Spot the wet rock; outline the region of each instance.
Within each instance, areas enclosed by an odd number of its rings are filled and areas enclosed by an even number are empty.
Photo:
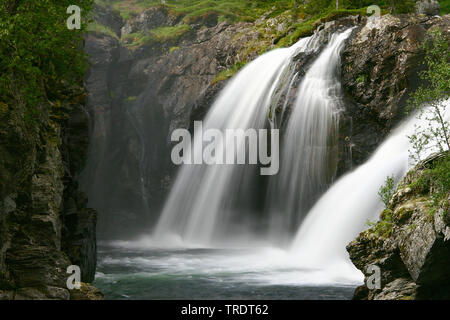
[[[381,289],[376,290],[358,289],[355,293],[354,299],[448,299],[450,295],[450,274],[447,269],[450,262],[450,225],[447,218],[449,209],[446,201],[442,201],[437,211],[430,211],[433,201],[430,195],[429,191],[425,193],[412,190],[409,185],[419,179],[423,171],[423,162],[408,174],[401,183],[388,208],[392,213],[392,221],[385,221],[391,228],[389,233],[381,233],[377,225],[368,230],[363,232],[347,246],[347,250],[354,265],[368,277],[366,270],[369,265],[377,265],[381,271]],[[450,198],[450,193],[447,197],[447,203]]]

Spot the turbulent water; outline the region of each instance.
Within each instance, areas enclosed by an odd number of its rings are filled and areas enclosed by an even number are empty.
[[[101,289],[107,299],[264,299],[350,299],[356,285],[327,273],[299,268],[289,263],[290,258],[285,251],[274,248],[254,249],[187,248],[169,249],[147,248],[148,243],[126,243],[122,242],[100,247],[95,285]],[[273,259],[278,260],[274,265]]]

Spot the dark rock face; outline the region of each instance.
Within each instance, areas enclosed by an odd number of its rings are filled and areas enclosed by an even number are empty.
[[[94,4],[95,9],[94,12],[94,18],[97,22],[101,24],[109,27],[115,33],[120,37],[121,33],[121,29],[123,25],[122,17],[121,17],[119,12],[115,11],[111,8],[109,7],[105,7]]]
[[[127,34],[134,33],[138,31],[148,30],[153,28],[167,26],[171,26],[177,23],[179,19],[177,16],[170,13],[167,7],[163,6],[158,7],[153,7],[148,9],[141,13],[136,17],[126,22],[121,29],[122,34]],[[104,25],[109,25],[108,21],[105,21]]]
[[[20,165],[21,161],[26,161],[24,166],[15,168],[15,172],[10,174],[12,167],[7,164],[12,153],[1,154],[0,171],[5,173],[4,187],[0,195],[0,299],[70,299],[70,294],[66,284],[68,276],[66,272],[68,265],[77,264],[81,267],[83,281],[93,281],[96,261],[95,220],[96,212],[86,208],[87,199],[78,189],[76,181],[79,170],[84,163],[84,157],[88,144],[88,121],[82,105],[84,90],[80,87],[67,94],[67,101],[61,102],[61,106],[41,105],[44,117],[40,129],[26,137],[21,138],[20,133],[23,127],[19,119],[20,106],[9,106],[10,112],[3,117],[9,133],[0,132],[1,145],[18,151],[23,148],[22,153],[14,153],[18,161],[13,164]],[[14,179],[22,177],[14,183],[9,183],[10,179]]]
[[[343,86],[346,92],[347,109],[343,117],[343,130],[349,133],[347,145],[351,151],[354,165],[358,165],[365,161],[372,152],[399,121],[405,117],[404,109],[410,92],[414,91],[418,85],[418,73],[422,68],[423,51],[420,45],[425,38],[427,30],[431,28],[438,28],[448,35],[450,22],[449,16],[439,17],[422,17],[414,15],[406,15],[396,16],[386,15],[377,20],[369,20],[361,27],[355,29],[343,53],[341,70]]]
[[[126,237],[149,229],[157,219],[175,171],[170,158],[171,145],[170,136],[175,128],[189,128],[193,119],[202,119],[218,92],[223,86],[223,82],[213,83],[219,73],[245,58],[250,60],[258,56],[258,51],[246,50],[250,43],[271,43],[272,39],[266,39],[259,34],[251,23],[230,24],[225,22],[218,24],[210,22],[211,17],[204,16],[209,22],[200,21],[191,25],[192,30],[181,38],[165,42],[151,42],[133,50],[126,43],[106,34],[92,33],[86,37],[86,48],[91,60],[91,65],[86,81],[88,92],[88,109],[92,120],[91,143],[87,166],[83,172],[81,182],[82,188],[89,196],[89,205],[100,211],[98,235],[103,238]],[[177,20],[164,7],[148,10],[130,20],[122,28],[123,34],[176,24]]]
[[[366,286],[359,287],[355,292],[354,299],[386,300],[395,299],[450,299],[450,274],[447,267],[450,262],[450,230],[449,207],[443,202],[438,210],[430,214],[431,197],[414,191],[409,186],[419,178],[422,173],[422,169],[416,168],[407,175],[392,198],[388,209],[393,213],[392,231],[388,234],[381,234],[373,228],[362,233],[346,247],[355,266],[363,272],[367,278],[370,274],[366,268],[371,265],[377,265],[381,271],[381,289],[368,290]],[[450,193],[447,198],[450,199]]]

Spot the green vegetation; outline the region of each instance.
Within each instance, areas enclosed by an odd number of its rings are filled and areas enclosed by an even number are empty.
[[[415,132],[409,138],[412,145],[411,156],[414,160],[419,161],[424,152],[428,150],[433,150],[437,147],[440,152],[450,149],[450,123],[444,119],[444,114],[447,102],[450,97],[450,53],[447,41],[439,30],[434,30],[429,33],[430,39],[424,43],[425,56],[424,61],[426,70],[420,73],[420,78],[425,84],[416,90],[409,101],[408,111],[414,110],[418,110],[418,118],[426,121],[426,126],[417,126]]]
[[[441,0],[439,1],[440,5],[440,11],[441,15],[445,15],[450,13],[450,0]]]
[[[435,160],[432,164],[425,167],[418,178],[412,183],[409,186],[415,193],[420,194],[427,194],[431,195],[433,202],[433,206],[439,206],[442,200],[445,200],[448,195],[450,191],[450,157],[448,152],[439,159]]]
[[[382,213],[379,221],[377,222],[371,221],[367,221],[365,224],[371,228],[367,231],[369,232],[385,238],[389,237],[392,232],[394,219],[393,221],[392,211],[389,209],[385,209]]]
[[[234,66],[219,73],[213,81],[212,84],[215,84],[221,81],[227,80],[228,79],[235,75],[244,65],[245,67],[245,63],[239,62],[234,65]]]
[[[388,176],[386,179],[385,183],[380,189],[378,193],[382,201],[385,205],[386,209],[387,208],[389,207],[389,203],[391,199],[395,192],[395,183],[394,176]]]
[[[184,35],[191,30],[191,26],[185,24],[183,25],[179,25],[171,27],[162,27],[151,30],[150,33],[153,39],[159,42],[164,42],[179,38]]]
[[[421,194],[429,194],[432,198],[432,203],[429,214],[434,215],[438,208],[447,197],[450,191],[450,124],[443,116],[450,97],[450,54],[447,40],[439,30],[431,30],[429,34],[429,39],[425,41],[423,46],[425,53],[424,61],[425,70],[419,75],[424,84],[416,90],[409,101],[408,111],[418,110],[418,118],[426,121],[426,126],[417,126],[414,134],[408,137],[413,147],[410,151],[411,157],[417,161],[422,160],[423,155],[432,151],[439,151],[441,155],[430,163],[426,161],[422,163],[422,171],[420,175],[410,186],[414,192]],[[427,112],[425,106],[429,107]]]
[[[357,77],[356,81],[359,83],[364,83],[366,80],[366,75],[362,74],[361,74]]]
[[[168,0],[164,1],[156,0],[96,0],[97,4],[104,6],[109,6],[118,11],[125,20],[132,18],[144,10],[153,7],[165,7],[173,17],[180,25],[185,26],[181,30],[155,30],[146,34],[136,34],[128,35],[123,39],[128,46],[133,49],[157,41],[165,41],[162,39],[176,40],[186,33],[186,25],[201,24],[210,19],[216,19],[220,22],[226,20],[230,22],[247,21],[252,22],[263,17],[267,19],[276,18],[283,16],[282,21],[286,24],[283,32],[267,30],[264,26],[256,28],[265,36],[274,39],[268,43],[262,40],[254,49],[262,53],[273,47],[285,47],[294,44],[299,38],[311,35],[319,24],[328,21],[347,15],[366,15],[367,6],[375,4],[380,6],[382,14],[389,13],[406,13],[414,10],[414,0],[340,0],[338,10],[335,0],[313,0],[309,1],[301,0]],[[225,74],[233,74],[238,69],[234,66],[217,78],[227,78]],[[96,27],[95,31],[107,33],[109,31]],[[174,31],[174,36],[168,35]]]
[[[74,1],[64,0],[49,0],[33,1],[5,0],[0,3],[0,98],[1,103],[15,109],[22,116],[30,129],[35,128],[39,120],[45,118],[38,106],[48,101],[56,107],[60,105],[58,101],[64,99],[67,93],[74,84],[82,83],[86,68],[86,61],[84,53],[81,49],[83,41],[83,32],[86,25],[83,19],[81,30],[68,30],[66,22],[69,16],[65,11]],[[81,14],[82,19],[92,6],[92,0],[80,0],[76,3],[82,10]]]
[[[119,39],[116,33],[113,31],[108,27],[98,23],[94,22],[92,22],[86,27],[86,31],[96,33],[100,33],[108,35],[113,37],[117,39]]]
[[[338,9],[335,0],[314,0],[310,1],[298,0],[166,0],[164,4],[159,0],[97,0],[97,3],[104,5],[109,5],[120,12],[124,19],[128,19],[136,15],[149,7],[165,5],[168,8],[176,15],[184,18],[186,23],[193,21],[200,17],[210,14],[215,14],[221,19],[226,19],[230,21],[254,21],[264,15],[268,15],[268,17],[274,17],[284,12],[289,11],[293,20],[301,19],[307,16],[311,17],[328,13],[333,10],[348,10],[365,8],[374,4],[379,5],[379,7],[393,13],[405,13],[414,11],[414,0],[340,0]],[[441,1],[441,5],[447,5],[448,0]]]
[[[147,31],[128,34],[123,37],[123,40],[125,40],[125,45],[132,49],[145,45],[148,45],[153,43],[174,42],[178,40],[184,35],[190,31],[191,31],[191,27],[188,25],[179,25],[175,26],[163,27],[152,29]]]

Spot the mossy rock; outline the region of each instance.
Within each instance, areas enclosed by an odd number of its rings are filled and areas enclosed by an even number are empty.
[[[402,224],[409,220],[414,212],[414,209],[409,208],[405,207],[398,208],[400,209],[395,210],[393,215],[394,219],[397,223]]]

